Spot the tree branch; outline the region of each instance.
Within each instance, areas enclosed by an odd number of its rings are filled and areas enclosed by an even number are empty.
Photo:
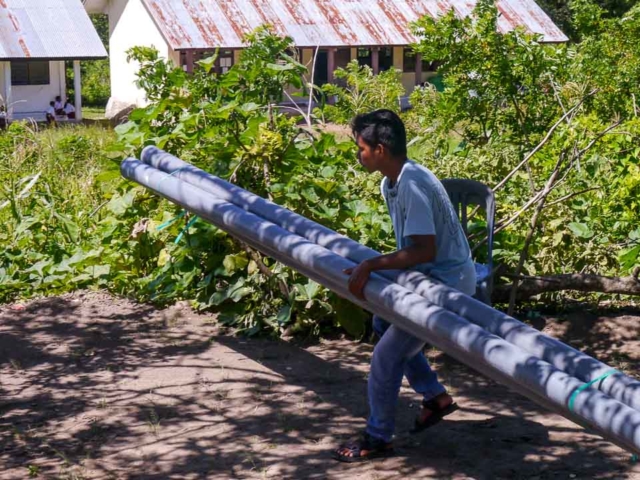
[[[586,98],[596,93],[598,90],[594,90],[585,96],[559,119],[550,129],[538,145],[528,154],[525,157],[509,174],[493,188],[494,193],[496,191],[506,184],[529,160],[531,158],[548,142],[552,135],[559,125],[575,111],[576,111],[581,104],[586,100]]]
[[[592,148],[595,143],[607,134],[621,123],[621,120],[619,119],[611,125],[601,132],[584,148],[577,153],[576,158],[579,158],[591,148]]]
[[[564,153],[561,154],[551,175],[546,183],[539,203],[537,206],[531,222],[519,260],[515,274],[520,275],[528,255],[528,249],[533,240],[534,235],[537,228],[538,219],[545,204],[545,201],[552,189],[556,179],[560,172],[562,164],[564,161]],[[508,314],[512,315],[514,310],[519,283],[517,279],[512,286],[509,298]]]
[[[582,190],[578,192],[574,192],[570,194],[564,196],[546,205],[548,207],[550,207],[577,196],[587,192],[600,189],[600,187],[593,187],[591,188]]]
[[[610,277],[591,274],[563,274],[539,277],[535,276],[518,276],[510,274],[503,274],[507,277],[514,278],[519,284],[516,299],[522,301],[543,293],[555,292],[569,290],[586,292],[633,295],[640,295],[640,281],[638,277],[640,273],[640,267],[637,267],[632,275],[625,277]],[[513,284],[495,286],[493,291],[492,300],[499,303],[508,301]]]

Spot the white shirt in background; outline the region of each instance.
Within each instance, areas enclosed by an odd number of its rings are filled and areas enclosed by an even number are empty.
[[[75,108],[72,104],[68,103],[64,108],[65,115],[66,114],[75,113],[76,109]]]

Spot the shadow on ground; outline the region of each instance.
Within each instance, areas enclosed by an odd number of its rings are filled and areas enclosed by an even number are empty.
[[[534,404],[437,352],[429,350],[430,359],[462,408],[448,420],[416,437],[407,433],[418,408],[416,396],[404,388],[398,407],[397,457],[356,466],[339,464],[329,458],[330,449],[361,431],[366,417],[366,378],[371,345],[333,339],[304,347],[281,341],[220,336],[207,318],[179,308],[163,311],[94,293],[36,301],[22,311],[0,308],[0,479],[28,478],[29,468],[47,478],[179,479],[237,478],[510,478],[633,478],[635,471],[625,452],[562,418],[543,411]],[[607,335],[607,324],[620,326],[618,316],[612,320],[599,318],[580,339],[596,349],[623,350],[624,361],[637,368],[639,349],[617,340],[634,334],[611,328]],[[576,336],[570,318],[553,322],[561,336]],[[638,336],[638,315],[622,320]]]

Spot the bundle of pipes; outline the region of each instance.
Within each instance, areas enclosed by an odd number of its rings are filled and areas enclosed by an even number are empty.
[[[365,309],[377,314],[493,379],[510,387],[543,406],[564,416],[585,427],[594,429],[613,442],[636,453],[640,453],[640,382],[619,372],[612,373],[612,368],[485,305],[448,287],[436,283],[418,272],[381,272],[373,275],[365,290],[366,302],[349,294],[345,269],[378,253],[305,218],[205,172],[154,147],[147,147],[142,156],[143,162],[133,159],[124,160],[121,167],[122,174],[217,226],[251,246],[301,273]],[[599,390],[589,383],[605,376],[597,385]]]

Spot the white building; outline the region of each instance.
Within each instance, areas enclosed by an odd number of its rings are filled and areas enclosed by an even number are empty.
[[[310,65],[315,49],[319,49],[314,82],[320,84],[333,81],[333,71],[354,59],[371,66],[374,72],[393,67],[403,71],[402,81],[408,91],[425,80],[430,68],[412,54],[408,46],[415,41],[408,24],[424,15],[437,16],[453,8],[460,17],[470,14],[475,4],[475,0],[295,0],[83,0],[89,13],[106,13],[109,17],[110,32],[111,98],[109,111],[116,112],[129,105],[142,106],[145,102],[144,94],[135,86],[137,65],[127,63],[127,50],[135,46],[154,46],[162,56],[190,71],[194,68],[194,62],[204,55],[220,49],[217,71],[222,71],[235,63],[243,46],[242,37],[260,25],[269,24],[280,34],[291,36],[300,51],[303,63]],[[568,39],[533,0],[498,0],[497,5],[501,15],[498,22],[500,31],[507,31],[522,25],[529,31],[541,34],[544,42],[564,42]]]
[[[66,99],[67,84],[65,66],[66,61],[74,61],[76,117],[81,119],[81,95],[80,60],[106,58],[107,53],[80,0],[0,0],[0,104],[6,108],[10,119],[31,118],[42,121],[45,117],[45,110],[56,96]]]

